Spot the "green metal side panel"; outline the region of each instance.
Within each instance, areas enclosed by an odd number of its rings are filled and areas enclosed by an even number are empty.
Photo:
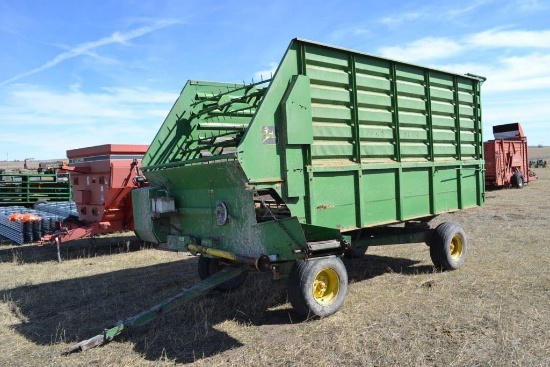
[[[282,106],[284,111],[283,132],[286,139],[285,141],[287,145],[309,145],[313,143],[313,132],[311,108],[310,84],[308,76],[296,75],[292,80],[290,85],[287,90],[287,94],[283,97]]]
[[[435,183],[434,194],[436,198],[436,212],[442,212],[454,210],[460,208],[459,182],[460,171],[452,167],[450,168],[443,168],[436,171],[434,178]]]
[[[154,243],[166,241],[167,236],[170,232],[169,219],[165,218],[158,220],[152,220],[151,199],[156,196],[154,188],[145,187],[145,188],[136,189],[132,190],[132,202],[134,222],[134,230],[137,236],[143,241]]]
[[[156,237],[159,242],[166,242],[168,235],[193,237],[199,244],[253,258],[263,255],[271,255],[280,260],[296,259],[295,250],[305,247],[305,239],[297,219],[291,218],[275,222],[256,223],[254,191],[247,186],[246,177],[238,162],[234,161],[219,162],[149,170],[145,172],[153,188],[141,189],[150,191],[139,194],[141,200],[148,195],[151,200],[155,195],[174,197],[177,213],[167,218],[151,219],[150,211],[148,219],[152,224],[135,221],[144,227],[135,232],[153,233],[149,237]],[[216,207],[218,202],[224,202],[230,217],[225,225],[217,225]],[[139,205],[134,211],[134,216],[144,216],[144,205]],[[161,222],[169,219],[169,223]]]
[[[364,208],[363,219],[363,225],[367,226],[375,223],[386,222],[393,222],[398,216],[398,209],[397,205],[398,201],[397,180],[398,175],[396,169],[381,169],[379,170],[369,170],[363,171],[363,184],[361,188],[361,195],[364,199],[364,203],[361,208]],[[382,182],[385,184],[380,184]]]
[[[281,135],[285,121],[285,108],[282,102],[295,77],[300,74],[297,61],[299,49],[296,45],[291,44],[278,67],[268,89],[259,106],[239,146],[238,158],[250,182],[256,185],[281,185],[284,180],[284,174],[285,168],[283,159],[286,147],[285,139]],[[266,131],[274,132],[276,139],[265,140]],[[294,215],[303,216],[304,210],[302,199],[302,208]],[[282,191],[282,186],[278,189]]]
[[[430,207],[429,183],[430,177],[429,171],[426,169],[421,169],[414,168],[410,169],[403,169],[401,177],[401,181],[402,193],[401,197],[402,203],[402,211],[401,216],[403,219],[408,218],[412,218],[425,216],[431,214]]]
[[[278,87],[280,95],[291,84],[296,72],[309,78],[313,142],[298,149],[283,139],[278,142],[285,158],[280,173],[274,170],[265,177],[280,177],[289,188],[281,191],[293,213],[308,223],[343,230],[422,217],[482,204],[484,187],[479,178],[483,168],[480,95],[481,79],[453,74],[295,39],[287,51],[259,113],[263,112],[267,99]],[[301,175],[297,174],[293,177],[284,172],[286,167],[297,168],[303,163],[307,171],[305,195],[297,201],[289,197],[302,195]],[[246,148],[242,160],[246,172],[260,173],[257,166],[246,160]],[[288,131],[288,122],[278,122],[276,118],[273,122],[276,130]]]
[[[312,198],[313,211],[315,220],[314,225],[342,229],[355,225],[355,213],[356,209],[355,192],[355,178],[353,172],[324,172],[316,174],[310,184],[313,193]]]
[[[460,173],[461,175],[461,186],[460,197],[462,201],[462,205],[461,208],[467,208],[479,205],[478,202],[478,195],[480,192],[475,188],[479,185],[478,181],[483,178],[483,172],[478,170],[477,171],[477,167],[473,166],[472,167],[464,166]]]
[[[305,188],[306,173],[304,169],[306,162],[305,152],[309,145],[313,144],[313,134],[310,97],[309,78],[302,75],[298,75],[293,78],[281,103],[281,107],[283,111],[283,117],[282,132],[284,143],[286,147],[284,151],[284,166],[283,164],[285,182],[284,187],[285,196],[289,198],[304,198],[306,193]]]

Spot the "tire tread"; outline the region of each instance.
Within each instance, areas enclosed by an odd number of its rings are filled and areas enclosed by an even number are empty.
[[[434,231],[432,244],[430,246],[430,256],[435,267],[442,270],[454,270],[461,266],[467,253],[467,243],[465,234],[461,226],[457,222],[445,222],[439,225]],[[457,263],[450,258],[450,254],[448,249],[451,239],[457,234],[461,234],[463,241],[463,254],[461,258]]]

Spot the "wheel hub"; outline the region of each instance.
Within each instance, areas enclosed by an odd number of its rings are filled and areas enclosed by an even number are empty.
[[[313,284],[313,295],[316,301],[323,305],[327,305],[332,303],[338,294],[339,290],[339,279],[338,275],[335,270],[328,268],[319,272],[315,278]]]
[[[463,244],[462,239],[459,235],[455,235],[452,239],[450,245],[450,251],[451,257],[455,260],[459,260],[461,257],[463,253]]]

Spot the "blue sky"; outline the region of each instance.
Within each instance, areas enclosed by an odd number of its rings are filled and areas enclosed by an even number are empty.
[[[550,27],[550,2],[541,0],[387,1],[225,1],[73,0],[0,0],[0,160],[65,158],[66,150],[108,143],[149,144],[188,79],[233,82],[257,80],[261,74],[268,77],[282,57],[291,39],[298,37],[417,64],[462,73],[472,73],[489,78],[482,88],[482,97],[485,141],[492,138],[492,125],[520,121],[531,145],[550,145]]]

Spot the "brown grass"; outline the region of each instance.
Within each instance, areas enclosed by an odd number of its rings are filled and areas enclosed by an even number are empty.
[[[550,168],[534,170],[541,177],[521,190],[507,189],[487,192],[487,201],[483,207],[440,216],[437,221],[455,220],[461,223],[469,238],[468,260],[459,271],[441,273],[433,270],[427,247],[421,244],[369,248],[365,259],[345,260],[351,282],[345,305],[336,315],[320,320],[301,320],[286,301],[285,281],[273,282],[267,274],[252,273],[241,288],[231,293],[214,292],[139,329],[133,330],[104,346],[84,353],[65,356],[59,355],[73,343],[99,333],[104,327],[149,307],[197,281],[197,259],[188,255],[165,252],[143,246],[134,238],[99,239],[94,247],[84,242],[63,248],[64,263],[56,264],[54,248],[0,245],[0,366],[150,366],[189,364],[200,366],[304,366],[309,365],[346,366],[486,366],[550,366],[550,253],[548,242],[550,235]],[[550,159],[550,148],[534,148],[531,157]]]

